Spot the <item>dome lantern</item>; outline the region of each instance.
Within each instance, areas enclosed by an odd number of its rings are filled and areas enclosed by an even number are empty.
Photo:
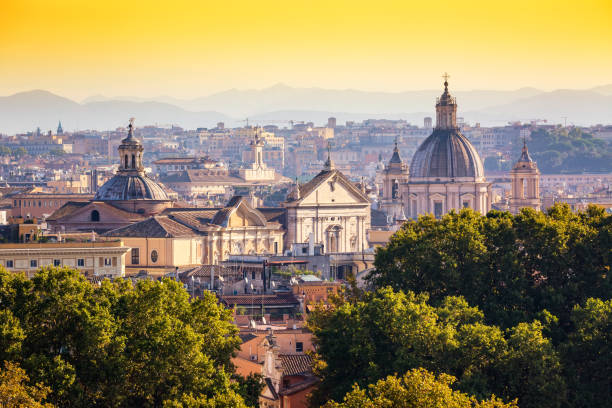
[[[133,126],[134,118],[130,118],[130,122],[128,126],[128,136],[122,140],[120,146],[118,147],[118,151],[120,159],[119,174],[144,174],[144,168],[142,158],[144,149],[140,141],[133,136]]]

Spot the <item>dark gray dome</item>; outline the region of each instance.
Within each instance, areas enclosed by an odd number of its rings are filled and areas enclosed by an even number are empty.
[[[170,200],[162,187],[144,174],[130,175],[117,174],[100,187],[95,195],[94,200],[103,201],[118,200],[116,201],[137,200],[150,200],[165,201]]]
[[[484,169],[480,158],[476,150],[469,140],[456,129],[435,129],[433,133],[422,143],[414,155],[410,167],[410,178],[458,178],[462,177],[479,178],[484,177]]]

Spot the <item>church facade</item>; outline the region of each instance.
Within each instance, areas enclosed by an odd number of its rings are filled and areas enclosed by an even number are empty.
[[[398,155],[394,154],[384,174],[383,194],[381,208],[390,216],[398,220],[398,202],[401,202],[401,209],[408,218],[416,219],[419,215],[432,214],[438,218],[453,210],[457,211],[463,208],[471,208],[483,214],[487,213],[491,208],[491,184],[486,181],[482,161],[473,145],[460,131],[457,125],[457,101],[449,92],[447,79],[444,83],[444,92],[436,101],[436,126],[433,132],[419,147],[413,157],[408,172]]]
[[[336,169],[329,154],[323,170],[309,182],[303,185],[297,185],[284,204],[286,209],[287,227],[285,242],[287,247],[297,243],[306,243],[312,239],[314,244],[322,244],[326,253],[353,252],[361,252],[369,247],[367,240],[367,231],[370,227],[370,202],[366,194]]]

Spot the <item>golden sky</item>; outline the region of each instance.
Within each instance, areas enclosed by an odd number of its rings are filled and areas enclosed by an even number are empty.
[[[77,99],[95,94],[114,95],[195,97],[230,88],[262,88],[281,82],[292,86],[395,91],[439,88],[442,72],[449,71],[454,89],[515,89],[526,85],[543,89],[583,88],[612,83],[612,1],[462,0],[449,1],[271,0],[163,0],[0,0],[0,95],[33,89],[44,89]]]

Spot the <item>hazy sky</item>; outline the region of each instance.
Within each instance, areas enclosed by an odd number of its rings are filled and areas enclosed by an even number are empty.
[[[0,0],[0,96],[31,89],[44,89],[77,99],[95,94],[114,95],[196,97],[231,88],[262,88],[281,82],[293,86],[395,91],[422,89],[439,89],[442,72],[449,71],[454,89],[515,89],[526,85],[544,89],[583,88],[612,83],[612,1],[463,0],[446,1],[324,0],[243,1],[235,0],[200,1],[177,0]]]

